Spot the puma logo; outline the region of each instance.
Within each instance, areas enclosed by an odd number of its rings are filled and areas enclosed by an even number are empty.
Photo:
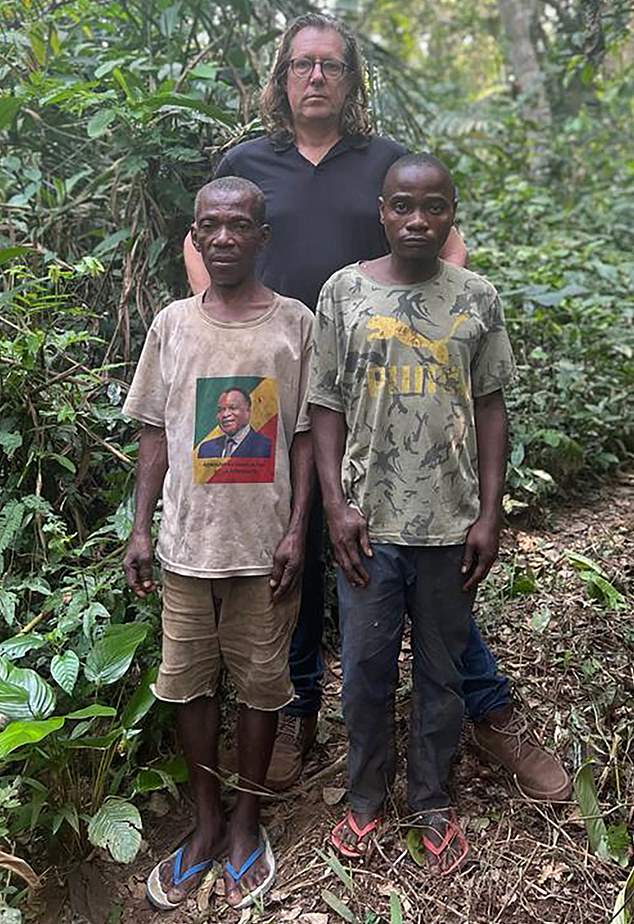
[[[463,313],[456,317],[447,336],[436,340],[432,340],[411,328],[401,321],[391,316],[375,316],[369,319],[367,323],[369,341],[380,340],[387,340],[395,338],[404,345],[416,349],[427,349],[439,365],[447,365],[449,357],[447,345],[458,328],[469,316]]]

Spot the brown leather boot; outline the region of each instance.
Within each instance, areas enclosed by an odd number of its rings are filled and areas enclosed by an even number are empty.
[[[283,713],[280,717],[275,743],[266,781],[266,786],[275,791],[284,791],[293,785],[299,777],[307,754],[315,740],[317,728],[317,714],[305,717],[293,717]]]
[[[510,705],[489,713],[482,721],[473,724],[473,738],[477,751],[490,763],[502,766],[512,773],[520,790],[530,798],[542,801],[563,801],[569,798],[572,786],[568,774],[555,756],[539,746],[529,728],[527,720],[516,707]]]

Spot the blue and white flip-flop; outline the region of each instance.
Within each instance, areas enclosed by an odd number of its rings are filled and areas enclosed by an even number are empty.
[[[146,895],[151,904],[159,910],[172,910],[178,907],[180,903],[187,898],[188,894],[183,895],[182,899],[175,903],[169,900],[160,880],[159,869],[165,861],[161,860],[154,868],[148,878],[146,885]],[[168,858],[172,863],[172,885],[177,886],[199,873],[212,869],[218,862],[214,857],[200,862],[182,871],[182,860],[185,847],[181,847]]]
[[[225,868],[231,878],[238,885],[243,877],[262,856],[265,861],[269,871],[266,879],[244,897],[238,904],[231,906],[236,910],[242,910],[253,905],[270,890],[275,880],[276,872],[276,862],[266,830],[261,825],[260,830],[260,842],[258,846],[243,863],[239,870],[236,870],[230,862],[225,863]]]

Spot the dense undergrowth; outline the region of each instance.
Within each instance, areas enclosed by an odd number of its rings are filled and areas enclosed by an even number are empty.
[[[189,221],[194,191],[222,147],[256,129],[251,93],[265,69],[275,35],[261,27],[274,5],[261,4],[260,17],[247,5],[183,4],[155,3],[142,35],[137,20],[144,11],[86,3],[71,3],[52,17],[45,34],[27,3],[7,5],[27,16],[27,26],[4,14],[2,79],[13,79],[14,90],[0,95],[0,200],[5,218],[0,229],[0,261],[5,278],[0,295],[0,711],[10,722],[0,736],[0,832],[21,853],[37,854],[45,843],[56,856],[81,854],[90,840],[124,861],[134,857],[142,836],[135,796],[180,782],[183,768],[170,754],[170,715],[154,703],[149,689],[158,655],[158,609],[155,601],[139,602],[126,591],[119,561],[131,522],[132,473],[136,453],[135,430],[121,417],[121,405],[144,331],[155,310],[185,288],[178,246]],[[609,77],[595,73],[592,103],[561,119],[547,140],[550,160],[537,177],[527,169],[528,134],[515,101],[498,87],[469,119],[446,93],[421,80],[425,123],[399,111],[398,98],[386,94],[380,122],[417,147],[424,144],[444,157],[455,171],[472,268],[487,275],[503,296],[520,375],[508,398],[512,432],[506,512],[538,508],[590,478],[604,477],[632,459],[634,436],[628,396],[633,385],[632,294],[634,275],[627,207],[634,185],[628,150],[627,71]],[[403,79],[398,64],[369,45],[373,78]]]

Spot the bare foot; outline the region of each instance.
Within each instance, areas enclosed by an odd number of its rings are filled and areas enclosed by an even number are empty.
[[[414,828],[420,835],[421,844],[424,848],[427,861],[432,871],[438,875],[447,875],[460,869],[467,857],[469,847],[452,809],[443,809],[421,813]]]
[[[193,866],[205,860],[222,857],[227,848],[227,836],[226,827],[224,823],[216,832],[202,834],[197,828],[184,846],[181,864],[181,875]],[[174,885],[174,858],[168,858],[159,866],[159,879],[169,901],[175,904],[180,902],[189,894],[195,891],[209,871],[208,867],[186,879],[178,885]]]
[[[234,870],[238,872],[246,860],[261,844],[259,824],[254,827],[236,819],[231,821],[229,833],[229,849],[228,858]],[[229,905],[236,906],[247,894],[251,892],[266,879],[270,871],[263,853],[237,883],[225,867],[224,875],[226,899]]]
[[[350,824],[350,816],[353,819],[358,829],[362,830],[370,823],[377,820],[377,813],[350,812],[345,818],[337,831],[337,836],[343,846],[361,855],[365,855],[371,843],[371,836],[377,828],[375,828],[362,838],[358,835]]]

